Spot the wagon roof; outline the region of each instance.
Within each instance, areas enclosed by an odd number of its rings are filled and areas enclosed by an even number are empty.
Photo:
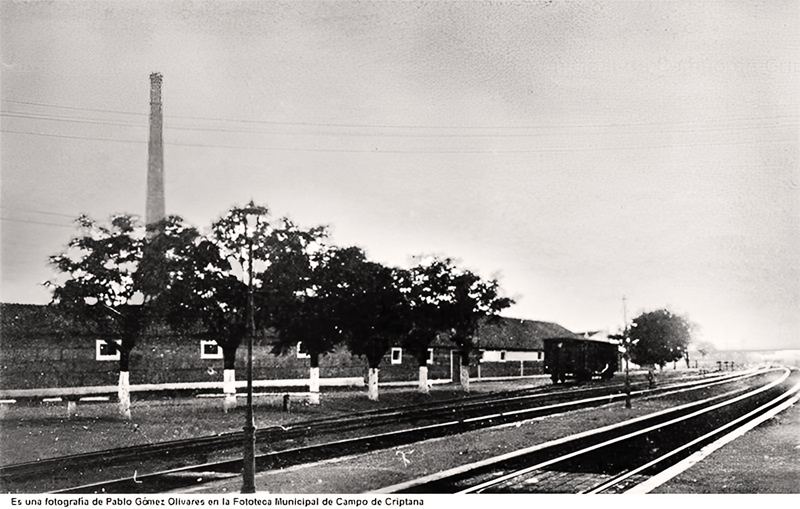
[[[562,338],[565,339],[579,339],[583,341],[588,341],[604,343],[615,343],[615,341],[609,338],[607,331],[601,331],[583,332],[579,333],[575,333],[576,338]]]

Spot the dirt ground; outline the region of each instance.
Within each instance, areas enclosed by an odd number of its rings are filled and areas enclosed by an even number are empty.
[[[278,494],[343,494],[366,493],[448,469],[457,467],[584,431],[612,424],[674,406],[675,402],[654,399],[636,401],[632,409],[625,409],[622,402],[485,429],[473,431],[453,436],[433,439],[405,446],[258,474],[256,484],[258,492]],[[180,490],[184,493],[197,494],[238,493],[241,488],[241,476],[230,479],[206,483],[196,489]]]
[[[240,398],[238,407],[227,413],[222,412],[222,398],[195,398],[137,399],[134,394],[131,421],[125,421],[118,416],[116,403],[101,402],[81,403],[77,405],[77,414],[68,416],[65,401],[27,405],[2,405],[0,412],[0,465],[30,462],[49,458],[144,444],[241,431],[245,421],[245,399]],[[432,401],[463,398],[467,395],[451,384],[433,385],[429,395],[418,394],[413,386],[389,387],[381,388],[379,401],[370,401],[366,395],[366,389],[322,390],[321,405],[292,404],[290,413],[284,412],[274,398],[254,398],[254,416],[256,427],[261,428],[301,421]],[[473,384],[471,394],[526,388],[550,384],[546,378],[530,378],[508,382],[482,382]]]
[[[387,450],[364,455],[365,461],[351,462],[334,461],[259,475],[259,489],[275,493],[361,493],[396,482],[496,455],[516,447],[523,447],[652,412],[676,403],[655,399],[638,399],[632,410],[624,410],[619,403],[544,418],[504,427],[478,431],[456,437],[428,441],[417,446]],[[109,403],[79,404],[77,416],[66,417],[64,403],[5,408],[0,418],[0,463],[11,464],[58,456],[240,430],[245,418],[243,405],[228,414],[222,412],[220,398],[193,399],[135,400],[131,422],[122,421],[116,414],[116,405]],[[725,447],[663,487],[664,493],[800,493],[800,410],[796,406]],[[322,406],[295,405],[287,415],[276,405],[256,406],[256,426],[261,428],[277,424],[435,400],[464,397],[463,393],[451,385],[434,386],[429,396],[418,395],[413,387],[382,388],[380,402],[369,401],[364,390],[333,391],[322,394]],[[549,384],[548,380],[542,378],[503,382],[481,382],[472,384],[472,394]],[[224,493],[239,492],[241,478],[206,485],[200,493]]]
[[[365,493],[437,472],[453,468],[559,438],[623,421],[680,404],[685,396],[634,399],[633,409],[625,409],[622,403],[615,403],[467,433],[451,437],[438,438],[411,445],[277,471],[263,472],[256,477],[259,492],[288,494]],[[690,488],[679,476],[654,493],[686,494],[763,493],[800,494],[800,460],[800,404],[795,406],[718,451],[725,456],[707,458],[712,462],[703,461],[683,473],[692,479]],[[237,493],[241,488],[241,477],[206,484],[183,492],[201,494]]]

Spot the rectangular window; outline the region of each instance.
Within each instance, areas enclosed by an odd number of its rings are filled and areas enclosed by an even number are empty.
[[[121,340],[117,339],[115,340],[96,340],[96,360],[101,361],[116,361],[120,360],[120,354],[119,350],[108,343],[109,342],[113,342],[121,346]]]
[[[200,340],[200,355],[201,359],[223,359],[223,352],[221,348],[215,341],[211,340]]]
[[[296,355],[298,359],[305,359],[310,357],[310,356],[305,349],[302,342],[298,342],[296,347],[297,351]]]
[[[401,364],[402,362],[402,348],[397,347],[393,347],[391,350],[391,364]]]
[[[433,348],[429,348],[428,351],[428,357],[426,363],[427,364],[433,364],[434,362],[434,352]]]
[[[506,351],[502,350],[504,351],[500,351],[500,359],[499,357],[500,362],[505,362],[506,358]]]

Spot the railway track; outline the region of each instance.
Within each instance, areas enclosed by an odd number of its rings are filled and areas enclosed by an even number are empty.
[[[475,396],[455,401],[365,412],[343,418],[320,419],[258,430],[257,442],[263,445],[257,458],[257,469],[266,470],[311,461],[411,443],[416,441],[559,412],[599,405],[624,398],[619,385],[568,390],[538,389]],[[210,463],[204,460],[212,451],[233,450],[238,457],[242,441],[241,432],[227,434],[61,458],[29,464],[14,465],[0,469],[0,483],[5,491],[14,492],[14,485],[24,485],[27,479],[48,475],[57,484],[56,493],[154,493],[196,484],[198,477],[207,480],[239,474],[242,462],[238,458]],[[110,465],[128,464],[134,476],[108,481],[101,481],[75,486],[75,473],[105,468]],[[135,467],[156,456],[171,458],[172,467],[156,472],[141,471]],[[681,384],[684,390],[740,379],[742,375],[729,375],[711,380],[707,379]],[[643,388],[635,388],[633,396],[678,390],[671,385],[649,391]],[[317,445],[299,446],[311,437],[317,441]]]
[[[797,401],[800,388],[800,371],[786,369],[778,379],[755,388],[712,397],[627,421],[550,442],[382,489],[374,493],[608,493],[647,492],[684,469],[692,455],[721,441],[728,440],[745,428],[754,426]]]

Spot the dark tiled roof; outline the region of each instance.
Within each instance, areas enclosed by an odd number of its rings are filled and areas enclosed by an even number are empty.
[[[27,304],[18,304],[0,303],[0,340],[24,340],[35,338],[42,340],[92,336],[96,335],[86,327],[65,317],[50,306]],[[543,349],[543,338],[580,338],[584,336],[576,334],[561,326],[554,323],[512,318],[502,317],[497,322],[483,326],[479,329],[475,343],[477,348],[497,350],[509,350],[526,351]],[[443,334],[431,345],[436,347],[455,348],[447,334]],[[272,344],[276,339],[269,331],[261,341]]]
[[[47,305],[7,303],[0,303],[0,339],[9,342],[16,342],[34,339],[44,341],[51,340],[74,340],[87,337],[97,337],[101,335],[97,329],[78,319],[74,319],[60,312],[55,307]],[[160,324],[152,325],[148,333],[170,334],[169,329]]]
[[[481,326],[478,331],[475,346],[481,349],[527,351],[543,349],[543,340],[550,338],[567,338],[574,339],[583,337],[555,323],[505,317],[501,317],[499,321],[491,324]],[[454,347],[446,335],[441,335],[433,346],[448,347]]]
[[[26,337],[51,338],[59,338],[76,335],[86,335],[91,333],[87,328],[65,317],[50,306],[26,304],[0,303],[0,339],[8,340]]]

